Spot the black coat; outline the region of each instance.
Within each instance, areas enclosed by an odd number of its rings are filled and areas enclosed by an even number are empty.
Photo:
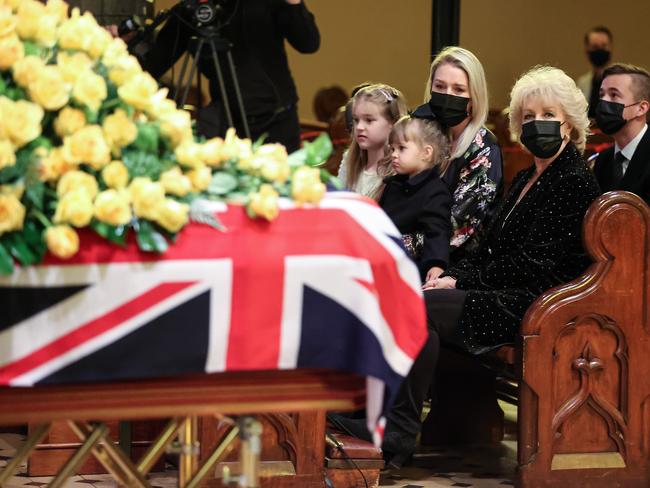
[[[476,352],[514,341],[526,310],[539,295],[550,288],[574,279],[580,275],[591,262],[582,246],[582,228],[584,215],[590,204],[600,193],[597,181],[572,143],[568,144],[561,154],[550,164],[515,207],[518,196],[534,173],[534,166],[520,172],[515,178],[508,194],[491,223],[478,250],[446,272],[457,279],[456,288],[468,291],[459,327],[459,339],[467,349]]]
[[[406,175],[395,175],[385,179],[385,186],[379,204],[391,219],[402,234],[424,233],[424,243],[421,254],[417,263],[423,277],[432,266],[438,266],[445,269],[449,260],[449,241],[451,233],[450,211],[451,201],[451,195],[445,183],[440,179],[436,170],[432,167],[410,178]]]
[[[645,133],[635,151],[633,156],[621,181],[617,185],[612,176],[614,153],[614,147],[609,148],[598,155],[594,165],[594,172],[603,192],[615,190],[625,190],[636,194],[642,198],[650,205],[650,127]]]

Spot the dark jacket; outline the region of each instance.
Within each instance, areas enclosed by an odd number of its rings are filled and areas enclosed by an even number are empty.
[[[298,99],[295,85],[290,72],[285,47],[285,39],[299,52],[310,53],[317,51],[320,44],[320,35],[313,16],[303,2],[297,5],[288,4],[283,0],[228,0],[222,18],[231,19],[218,33],[232,44],[232,53],[248,119],[262,118],[295,105]],[[191,38],[198,33],[176,15],[172,15],[160,31],[152,49],[143,61],[143,67],[158,79],[188,50],[195,51]],[[211,54],[209,48],[204,48],[199,64],[200,71],[210,80],[210,88],[213,101],[218,101],[221,95]],[[233,85],[225,59],[222,55],[220,64],[224,73],[226,88],[232,106],[236,107]]]
[[[478,250],[467,258],[448,270],[445,274],[457,278],[456,287],[468,291],[459,327],[459,339],[466,348],[475,352],[514,341],[526,310],[539,295],[550,288],[574,279],[591,263],[582,246],[582,226],[585,213],[591,203],[600,193],[597,182],[573,144],[568,144],[563,151],[547,168],[515,207],[518,196],[534,173],[534,166],[520,172],[514,179],[509,193],[492,221]]]
[[[391,219],[402,234],[409,234],[420,233],[424,234],[424,242],[422,250],[417,263],[423,277],[432,266],[447,267],[449,258],[449,240],[451,233],[450,213],[451,197],[448,189],[439,177],[435,167],[424,171],[410,178],[406,175],[395,175],[385,179],[385,186],[379,204]]]
[[[603,192],[615,190],[625,190],[636,194],[642,198],[650,205],[650,127],[645,133],[638,145],[623,177],[619,183],[615,181],[612,173],[614,160],[614,147],[609,148],[598,155],[594,165],[594,172]]]

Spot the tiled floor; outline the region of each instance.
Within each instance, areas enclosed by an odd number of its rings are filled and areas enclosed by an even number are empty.
[[[513,434],[513,418],[516,413],[513,407],[503,405],[509,427],[506,440],[497,446],[467,446],[455,449],[443,449],[423,448],[415,456],[411,464],[399,471],[387,471],[381,474],[380,486],[400,488],[428,488],[449,487],[500,488],[512,486],[516,462],[516,441]],[[118,485],[108,476],[102,475],[75,476],[65,487],[102,488],[116,487]],[[24,436],[18,434],[0,433],[0,469],[4,466],[24,440]],[[30,478],[25,475],[26,466],[22,466],[19,476],[14,476],[5,488],[13,488],[25,486],[39,487],[47,485],[52,478]],[[174,472],[151,474],[150,480],[153,487],[166,488],[176,486]]]

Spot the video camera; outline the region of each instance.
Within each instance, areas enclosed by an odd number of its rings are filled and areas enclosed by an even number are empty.
[[[229,0],[183,0],[167,11],[160,12],[153,23],[159,24],[167,18],[170,13],[178,16],[197,29],[210,26],[215,26],[220,24],[224,14],[225,6]],[[122,21],[118,26],[118,36],[123,37],[140,30],[144,28],[148,25],[139,16],[132,16]]]

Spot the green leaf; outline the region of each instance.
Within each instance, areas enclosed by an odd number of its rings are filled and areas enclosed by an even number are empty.
[[[138,134],[136,139],[133,144],[133,146],[147,153],[158,154],[160,135],[159,127],[155,124],[151,123],[143,123],[138,125]]]
[[[227,173],[223,172],[219,172],[214,174],[211,181],[210,185],[208,189],[208,193],[218,195],[224,195],[229,193],[236,189],[238,185],[238,180],[234,175]]]
[[[12,233],[7,238],[6,242],[12,255],[25,266],[36,264],[38,261],[38,257],[30,248],[27,244],[24,237],[19,233]]]
[[[292,153],[288,157],[288,162],[291,167],[296,167],[303,166],[305,163],[307,155],[307,150],[304,148],[302,148]],[[308,142],[304,144],[309,144]]]
[[[155,181],[159,180],[160,174],[173,166],[173,162],[168,160],[160,160],[156,155],[147,153],[140,150],[125,150],[122,154],[122,160],[129,172],[131,178],[142,176],[148,177]]]
[[[223,231],[227,230],[221,221],[215,216],[213,212],[206,208],[205,201],[200,199],[195,199],[190,206],[190,219],[195,222],[210,226],[218,230]]]
[[[3,244],[0,241],[0,275],[11,275],[14,270],[14,264],[13,259]]]
[[[29,177],[26,181],[26,189],[25,196],[28,202],[32,204],[36,208],[39,210],[42,210],[44,205],[44,196],[45,184],[41,181],[32,181]]]
[[[327,161],[333,149],[332,143],[329,137],[325,132],[319,136],[311,143],[306,143],[306,153],[305,163],[311,166],[317,166]]]
[[[37,262],[41,262],[47,250],[46,244],[43,238],[43,225],[34,220],[29,219],[25,221],[22,232],[24,238],[26,243],[36,256]]]
[[[126,246],[126,239],[129,227],[127,225],[113,226],[103,222],[97,221],[92,221],[91,226],[99,235],[108,240],[123,247]]]
[[[43,53],[45,49],[40,46],[32,41],[23,41],[24,51],[25,56],[33,56],[40,57]]]
[[[138,222],[136,234],[138,246],[142,251],[151,252],[164,253],[168,248],[169,244],[163,235],[156,230],[150,222],[143,220],[139,220]]]
[[[0,77],[0,95],[3,95],[6,91],[7,87],[7,83],[3,77]]]
[[[268,136],[268,134],[266,133],[264,133],[253,143],[252,148],[253,152],[257,151],[258,148],[264,144],[264,142]]]
[[[343,190],[345,187],[345,185],[338,177],[334,176],[325,169],[321,169],[320,176],[321,174],[321,181],[331,184],[335,189],[339,190]]]

